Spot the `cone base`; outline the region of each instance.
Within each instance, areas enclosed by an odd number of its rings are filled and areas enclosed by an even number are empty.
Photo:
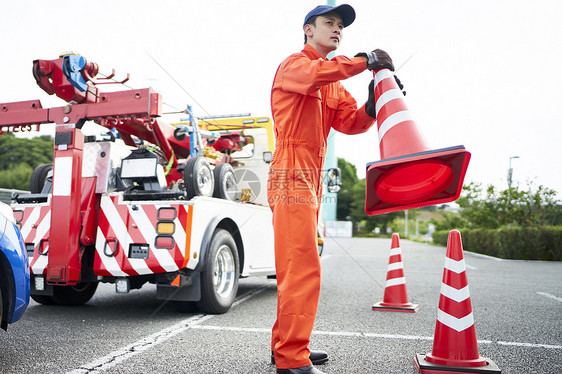
[[[465,174],[470,158],[470,154],[462,145],[446,148],[426,151],[392,158],[367,164],[365,213],[369,215],[375,215],[409,209],[422,207],[454,201],[460,196]]]
[[[486,366],[478,367],[460,367],[440,365],[431,363],[425,360],[425,354],[416,354],[413,360],[414,364],[419,372],[425,374],[443,374],[441,373],[460,374],[472,373],[477,374],[500,374],[501,370],[494,362],[486,358]]]
[[[413,304],[409,303],[409,305],[399,305],[393,306],[387,305],[383,305],[384,303],[382,302],[378,302],[380,303],[377,303],[372,306],[372,310],[382,311],[403,312],[409,313],[413,313],[417,312],[419,308],[419,304]]]

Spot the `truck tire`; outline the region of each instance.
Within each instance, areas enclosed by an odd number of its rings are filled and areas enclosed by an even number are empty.
[[[184,169],[184,181],[186,188],[187,198],[190,199],[196,196],[205,196],[210,197],[213,195],[214,185],[214,176],[209,163],[203,156],[198,156],[188,159]]]
[[[73,286],[54,286],[53,295],[52,297],[55,303],[61,305],[82,305],[89,301],[92,297],[97,289],[98,283],[96,282],[89,283],[79,283]]]
[[[56,304],[51,296],[43,295],[36,295],[30,294],[31,299],[40,304],[47,305],[51,305]]]
[[[30,192],[34,194],[41,193],[46,180],[48,174],[53,168],[53,164],[41,164],[34,169],[31,176],[30,181]]]
[[[238,283],[240,274],[238,253],[235,241],[230,233],[223,229],[217,229],[213,235],[209,249],[206,256],[204,268],[201,274],[201,299],[197,303],[198,309],[203,312],[213,314],[219,314],[226,313],[232,305],[235,299],[238,289]]]
[[[228,200],[233,201],[236,199],[236,195],[238,191],[238,187],[236,177],[233,169],[231,165],[227,163],[222,163],[215,166],[213,173],[214,173],[214,192],[213,196],[219,198]]]

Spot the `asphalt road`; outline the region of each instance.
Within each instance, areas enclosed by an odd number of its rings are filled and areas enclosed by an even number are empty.
[[[180,314],[170,305],[157,301],[154,286],[148,286],[125,295],[116,294],[112,285],[102,285],[88,304],[78,307],[43,306],[32,302],[20,322],[10,326],[7,333],[0,331],[0,373],[276,373],[269,361],[270,329],[274,321],[276,304],[275,281],[261,277],[241,280],[238,300],[230,311],[223,315],[205,315],[198,312]],[[322,293],[311,348],[328,350],[331,360],[318,368],[328,373],[418,373],[411,361],[416,353],[429,353],[432,349],[446,248],[402,240],[401,245],[409,300],[420,305],[418,313],[400,313],[373,311],[371,305],[382,300],[390,245],[390,239],[339,239],[327,239],[322,259],[323,269]],[[562,263],[526,261],[508,261],[464,253],[480,354],[492,360],[506,373],[562,373]]]

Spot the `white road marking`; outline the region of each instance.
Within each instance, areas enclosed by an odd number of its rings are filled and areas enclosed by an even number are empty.
[[[562,349],[562,345],[558,345],[538,344],[529,343],[517,342],[513,342],[497,341],[497,344],[502,345],[516,346],[533,348],[537,348],[558,349]]]
[[[314,330],[311,334],[316,335],[350,337],[380,338],[385,339],[414,340],[426,340],[431,341],[435,338],[432,336],[419,336],[411,335],[389,334],[369,333],[365,332],[323,331]],[[270,334],[272,329],[268,328],[251,328],[237,327],[219,326],[195,324],[189,327],[200,330],[226,331],[247,332],[255,333],[256,332]],[[489,340],[482,340],[478,339],[477,344],[494,344],[512,346],[517,346],[531,348],[562,349],[562,345],[539,344],[520,342],[493,341]]]
[[[562,302],[562,298],[556,296],[546,292],[537,292],[537,294],[548,298],[553,299],[559,302]]]
[[[505,260],[500,258],[487,255],[479,253],[474,252],[464,251],[464,254],[482,258],[497,261],[505,261]]]
[[[110,353],[103,357],[94,360],[88,363],[83,365],[79,368],[69,372],[69,374],[84,374],[99,373],[112,367],[140,353],[161,343],[186,330],[192,325],[200,323],[213,317],[215,315],[210,315],[198,314],[160,331]]]
[[[81,366],[77,369],[68,372],[67,374],[87,374],[100,373],[115,366],[116,365],[142,352],[166,341],[180,333],[212,318],[217,315],[198,314],[183,320],[167,328],[143,338],[129,345],[116,350],[103,357],[94,360]],[[240,304],[265,290],[265,288],[274,282],[268,282],[262,286],[245,294],[234,302],[232,308]]]
[[[116,350],[103,357],[96,359],[73,370],[66,374],[89,374],[100,373],[113,367],[127,360],[132,357],[164,342],[184,331],[190,329],[246,332],[270,334],[272,328],[252,328],[203,325],[200,324],[216,316],[214,315],[197,314],[158,332],[145,337],[129,345]],[[418,340],[425,340],[432,341],[435,337],[409,335],[391,334],[385,334],[361,332],[312,331],[312,334],[316,335],[350,337],[359,337],[381,339]],[[516,346],[528,348],[562,349],[562,345],[540,344],[520,342],[494,341],[488,340],[477,340],[478,344],[495,344],[507,346]],[[274,282],[269,282],[264,285],[247,293],[233,303],[232,307],[235,307],[265,290],[265,288]],[[545,292],[537,292],[537,294],[562,302],[562,298],[557,297]]]

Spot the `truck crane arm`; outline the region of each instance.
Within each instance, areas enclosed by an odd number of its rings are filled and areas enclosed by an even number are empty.
[[[133,137],[160,146],[167,161],[174,170],[178,165],[178,159],[189,157],[189,139],[178,140],[174,136],[175,127],[160,119],[162,112],[162,96],[149,88],[110,92],[101,92],[97,85],[111,83],[107,81],[114,76],[114,72],[106,78],[95,79],[100,69],[96,63],[90,62],[80,55],[66,54],[55,60],[34,60],[33,65],[33,75],[40,88],[50,95],[55,95],[68,103],[64,107],[44,108],[39,100],[35,100],[0,104],[0,133],[39,130],[41,124],[52,123],[61,125],[74,124],[76,128],[81,128],[88,119],[104,127],[117,130],[128,145],[135,146]],[[169,181],[178,179],[181,174],[172,172],[169,176]],[[116,83],[124,83],[129,77],[125,80]]]

